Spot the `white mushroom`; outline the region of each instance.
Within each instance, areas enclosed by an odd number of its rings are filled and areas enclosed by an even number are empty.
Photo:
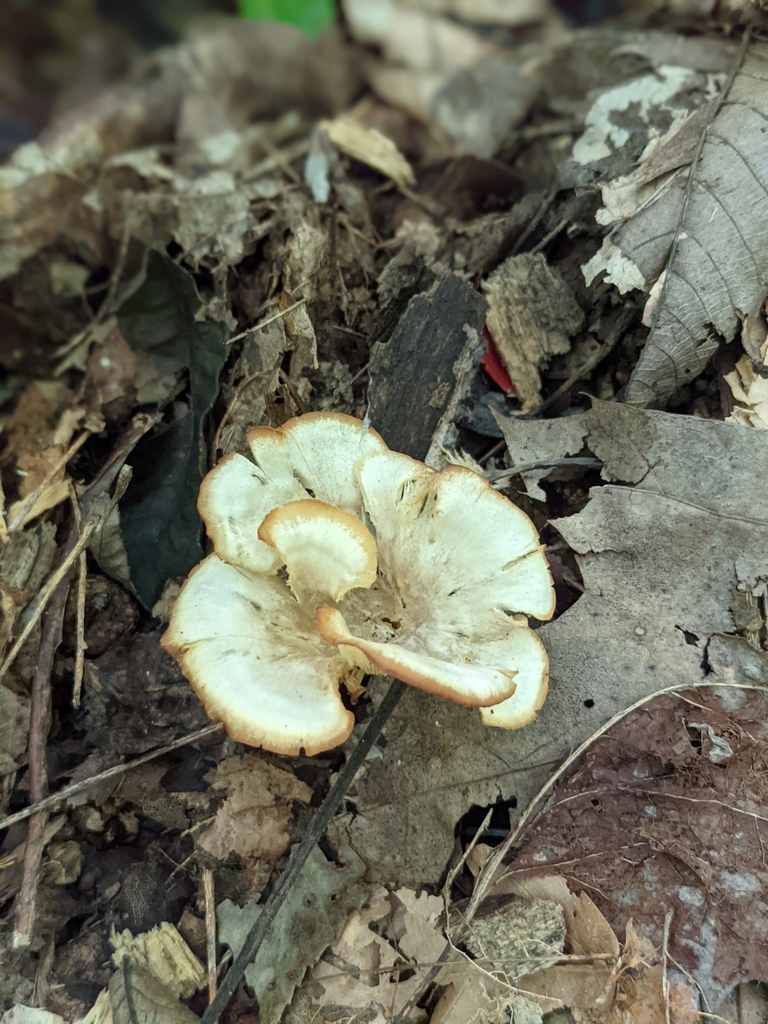
[[[546,696],[548,667],[545,649],[524,616],[548,619],[554,610],[554,591],[543,550],[529,518],[472,471],[452,466],[438,473],[406,456],[390,452],[380,437],[357,420],[332,414],[308,414],[277,429],[261,428],[248,435],[255,463],[230,455],[204,480],[199,505],[215,550],[188,578],[174,606],[163,646],[178,660],[212,718],[222,721],[233,738],[280,753],[315,753],[342,743],[354,724],[338,690],[342,683],[353,694],[366,672],[388,673],[422,690],[466,706],[481,707],[484,723],[513,729],[531,722]]]

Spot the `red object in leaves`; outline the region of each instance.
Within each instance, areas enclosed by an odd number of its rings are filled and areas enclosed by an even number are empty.
[[[486,351],[480,363],[486,372],[498,387],[508,395],[516,394],[515,386],[508,373],[502,361],[494,340],[487,326],[483,330],[483,336],[486,341]]]

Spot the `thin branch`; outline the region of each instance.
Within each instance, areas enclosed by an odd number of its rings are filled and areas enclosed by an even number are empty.
[[[51,676],[55,652],[60,642],[68,588],[67,573],[64,574],[46,612],[38,658],[33,679],[32,692],[29,743],[29,771],[30,793],[34,800],[43,800],[48,794],[47,739],[51,721]],[[24,949],[30,946],[35,922],[39,874],[45,841],[45,832],[49,813],[43,809],[35,814],[29,824],[25,848],[22,883],[16,902],[12,945],[14,949]]]
[[[248,329],[226,340],[226,344],[231,344],[246,337],[251,334],[255,333],[281,319],[303,305],[308,301],[305,297],[298,300],[283,310],[269,317]]]
[[[53,574],[31,606],[31,613],[21,633],[17,639],[0,667],[0,679],[5,675],[13,663],[21,648],[43,613],[49,601],[59,585],[68,574],[74,563],[87,545],[97,525],[97,521],[91,520],[84,527],[79,539],[72,549],[66,556],[59,567]]]
[[[209,1002],[213,1002],[216,996],[217,988],[217,955],[216,920],[214,886],[214,874],[211,868],[205,867],[203,871],[203,879],[205,907],[206,941],[208,981]]]
[[[309,829],[304,839],[294,848],[284,871],[245,940],[241,949],[220,986],[217,994],[201,1018],[201,1024],[214,1024],[225,1008],[243,977],[247,967],[253,960],[293,885],[300,875],[305,863],[329,824],[347,790],[397,704],[406,685],[394,679],[363,733],[355,749],[337,776],[337,780],[313,816]]]
[[[72,700],[72,706],[76,708],[80,707],[84,667],[85,652],[87,645],[84,638],[85,622],[85,612],[87,577],[87,555],[84,549],[79,556],[78,578],[77,585],[76,645],[76,651]]]
[[[156,749],[130,762],[115,765],[89,778],[73,783],[54,794],[32,804],[32,805],[0,819],[0,829],[5,829],[32,816],[39,811],[48,810],[105,781],[118,777],[159,757],[192,743],[215,735],[222,731],[223,727],[219,722],[203,728]]]
[[[665,915],[664,924],[662,946],[662,994],[664,1003],[665,1017],[665,1024],[671,1024],[670,1015],[669,980],[667,975],[669,938],[671,923],[673,914],[669,909]]]

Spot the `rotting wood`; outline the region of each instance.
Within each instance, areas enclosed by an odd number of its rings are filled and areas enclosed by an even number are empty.
[[[412,299],[387,343],[373,345],[370,362],[369,415],[371,424],[381,434],[392,449],[422,460],[457,384],[454,367],[468,343],[468,332],[475,331],[479,343],[485,319],[485,301],[472,287],[452,274],[442,279],[427,293]]]

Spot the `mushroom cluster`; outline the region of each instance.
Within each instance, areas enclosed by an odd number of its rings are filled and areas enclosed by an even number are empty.
[[[535,528],[527,516],[473,471],[452,465],[438,472],[405,455],[390,451],[380,436],[354,417],[310,412],[277,428],[256,428],[248,436],[253,462],[238,454],[229,455],[203,480],[198,505],[214,551],[192,571],[174,604],[163,646],[179,663],[212,719],[223,722],[231,738],[278,753],[311,755],[344,743],[355,721],[341,697],[341,683],[354,697],[366,673],[391,675],[426,692],[465,706],[480,707],[484,724],[513,729],[532,721],[547,691],[548,655],[525,617],[551,618],[555,598],[547,562]]]

